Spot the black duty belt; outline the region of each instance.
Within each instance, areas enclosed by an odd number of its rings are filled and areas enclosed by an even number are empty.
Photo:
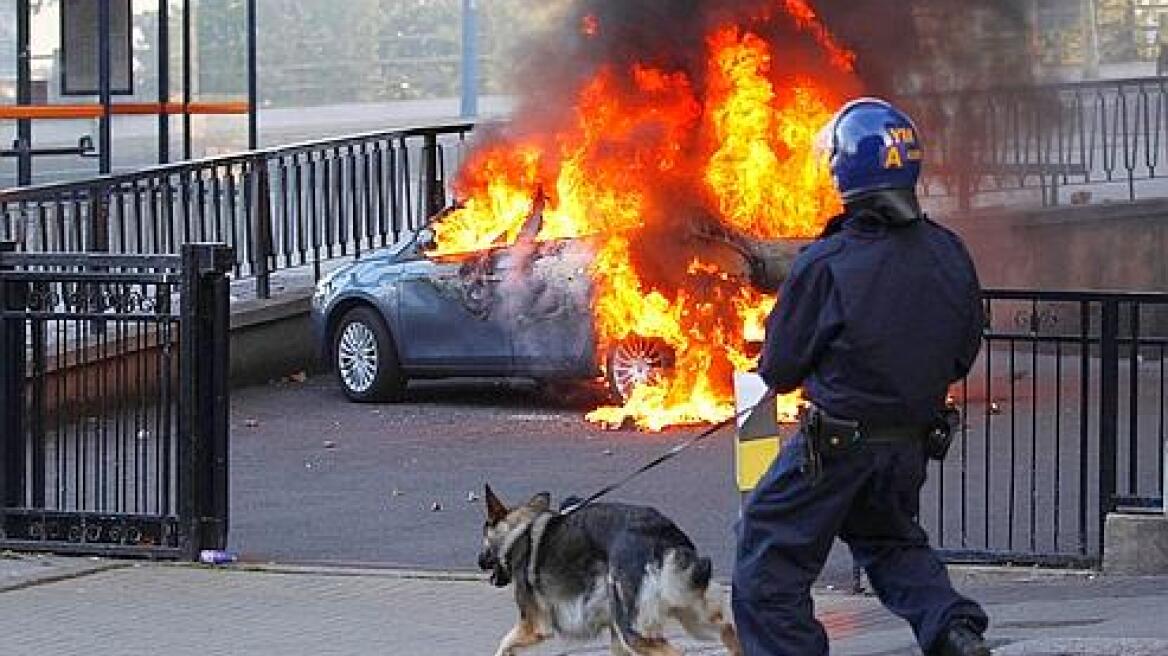
[[[889,443],[920,440],[926,437],[932,427],[921,425],[906,425],[902,426],[880,427],[873,428],[861,426],[860,430],[863,441],[873,443]]]
[[[868,426],[859,421],[836,417],[813,405],[809,405],[801,415],[801,427],[807,437],[813,440],[819,448],[828,453],[847,449],[859,443],[887,443],[923,440],[934,427],[926,425]]]

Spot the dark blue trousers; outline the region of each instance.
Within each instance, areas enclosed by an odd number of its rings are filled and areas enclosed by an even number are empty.
[[[746,656],[822,656],[828,654],[827,635],[815,617],[810,588],[820,573],[836,536],[847,542],[857,563],[863,567],[884,606],[911,624],[919,643],[926,652],[935,645],[950,622],[964,619],[983,632],[989,621],[979,605],[954,591],[944,566],[928,544],[928,537],[916,520],[919,508],[919,492],[925,480],[927,460],[922,444],[914,441],[862,445],[846,455],[823,460],[819,479],[813,483],[804,467],[806,460],[805,437],[798,435],[789,442],[746,503],[739,529],[739,544],[733,583],[733,609],[737,628]]]

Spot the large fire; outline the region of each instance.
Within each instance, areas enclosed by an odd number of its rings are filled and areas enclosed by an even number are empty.
[[[825,163],[813,148],[815,136],[842,99],[835,84],[780,69],[776,45],[745,25],[728,24],[710,30],[705,43],[706,69],[699,74],[641,63],[602,66],[575,94],[572,105],[552,128],[488,144],[468,157],[456,186],[461,205],[435,228],[438,254],[466,253],[513,241],[532,211],[534,197],[546,195],[540,240],[587,237],[595,246],[593,315],[602,355],[608,346],[635,335],[667,343],[674,355],[673,366],[659,377],[634,389],[622,406],[598,408],[587,416],[592,421],[615,425],[629,421],[646,430],[726,419],[734,413],[732,373],[755,366],[748,344],[761,338],[762,324],[775,301],[683,239],[693,220],[708,220],[757,239],[811,238],[840,207]],[[776,8],[798,29],[812,36],[840,77],[850,74],[853,55],[837,44],[804,0],[782,0]],[[590,39],[606,27],[590,15],[580,29]],[[793,417],[799,398],[781,399],[781,412]],[[663,251],[677,264],[669,275],[661,275]]]

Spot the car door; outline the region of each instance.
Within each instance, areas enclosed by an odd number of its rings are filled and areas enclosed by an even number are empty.
[[[469,374],[502,375],[510,371],[512,363],[511,343],[508,324],[498,311],[498,273],[495,269],[497,253],[484,252],[462,257],[424,259],[412,264],[402,277],[399,316],[402,334],[397,345],[405,368],[418,372],[439,375],[462,375]]]
[[[518,373],[537,377],[588,376],[595,372],[595,341],[590,306],[591,283],[588,271],[591,256],[583,242],[572,240],[541,242],[530,259],[514,258],[503,269],[503,294],[514,308],[512,333],[515,366]]]

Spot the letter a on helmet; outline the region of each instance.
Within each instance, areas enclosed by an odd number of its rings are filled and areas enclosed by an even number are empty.
[[[886,101],[873,98],[864,98],[849,103],[842,108],[825,128],[822,137],[822,145],[830,155],[830,166],[838,189],[845,202],[875,191],[895,189],[915,189],[920,177],[923,155],[918,131],[911,118]]]

